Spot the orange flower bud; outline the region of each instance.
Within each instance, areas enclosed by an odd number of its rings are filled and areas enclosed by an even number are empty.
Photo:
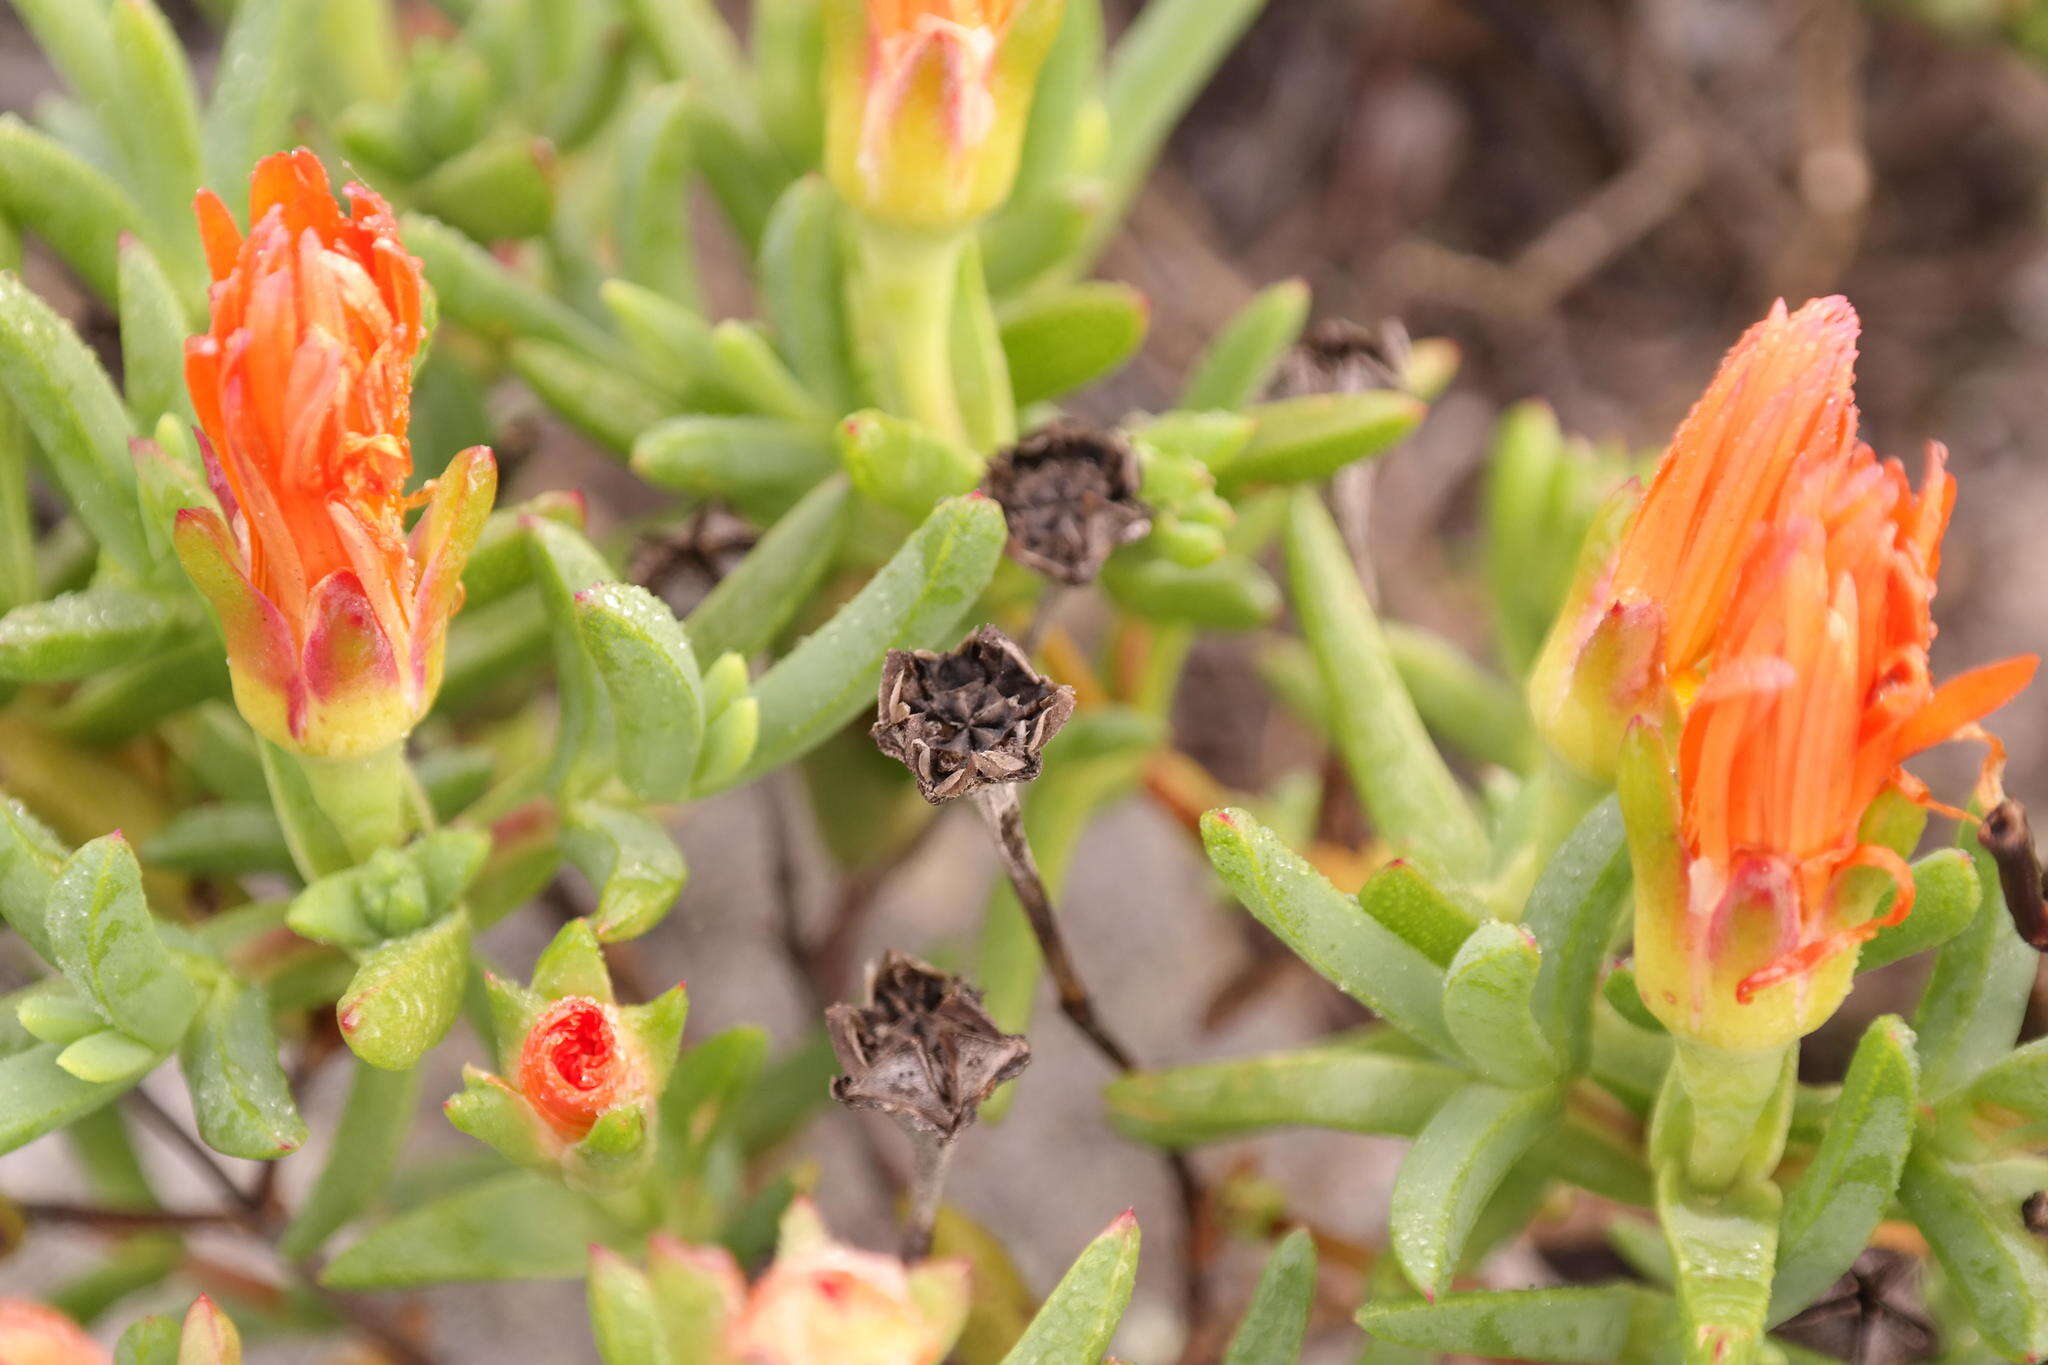
[[[799,1199],[785,1215],[777,1257],[729,1328],[728,1349],[747,1365],[809,1365],[828,1360],[838,1365],[937,1365],[946,1358],[965,1321],[969,1285],[968,1266],[958,1261],[928,1261],[908,1267],[892,1257],[860,1251],[830,1239],[810,1202]]]
[[[426,712],[440,683],[445,626],[461,599],[460,574],[495,492],[495,464],[482,447],[461,453],[437,482],[410,537],[404,526],[412,462],[407,438],[412,366],[423,340],[421,266],[399,243],[396,221],[382,198],[356,184],[347,189],[348,213],[336,204],[319,158],[302,149],[265,158],[252,173],[250,232],[244,237],[219,197],[202,190],[195,205],[212,274],[210,329],[186,343],[186,379],[204,433],[208,471],[226,516],[198,507],[181,512],[174,535],[181,560],[218,615],[225,635],[238,706],[254,728],[278,744],[318,757],[358,757],[390,748]]]
[[[585,996],[568,996],[552,1002],[533,1023],[520,1050],[517,1081],[520,1092],[560,1136],[572,1141],[582,1138],[604,1112],[633,1097],[640,1084],[631,1049],[623,1044],[615,1008]]]
[[[62,1313],[41,1303],[22,1299],[0,1298],[0,1361],[7,1365],[105,1365],[111,1358],[108,1352],[87,1336],[79,1326]]]
[[[936,230],[968,225],[1000,204],[1015,181],[1036,75],[1062,19],[1063,0],[832,0],[828,7],[828,170],[841,195],[864,212],[900,226]]]
[[[1646,1004],[1674,1031],[1728,1049],[1757,1049],[1793,1041],[1832,1015],[1852,982],[1856,947],[1880,928],[1873,912],[1886,888],[1897,889],[1886,924],[1909,914],[1914,888],[1904,857],[1918,828],[1899,829],[1886,810],[1932,802],[1901,764],[1924,749],[1959,736],[1991,742],[1990,778],[2002,753],[1978,723],[2028,684],[2038,662],[2029,655],[1981,668],[1935,687],[1928,666],[1935,576],[1956,490],[1940,446],[1930,447],[1925,483],[1915,494],[1901,466],[1856,441],[1849,378],[1856,315],[1843,300],[1822,301],[1787,319],[1781,308],[1739,347],[1687,428],[1705,422],[1713,438],[1674,445],[1616,559],[1607,590],[1622,608],[1645,607],[1658,616],[1659,713],[1677,717],[1675,755],[1646,721],[1621,743],[1620,782],[1637,868],[1636,976]]]

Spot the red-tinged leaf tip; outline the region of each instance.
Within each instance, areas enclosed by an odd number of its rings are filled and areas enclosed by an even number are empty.
[[[1138,1229],[1139,1225],[1134,1206],[1127,1209],[1113,1220],[1105,1230],[1103,1235],[1124,1235]]]
[[[604,1263],[617,1262],[623,1259],[618,1253],[611,1248],[599,1242],[592,1242],[587,1244],[587,1254],[592,1261]]]
[[[337,1022],[338,1026],[344,1034],[352,1033],[360,1026],[361,1020],[359,1007],[351,1006],[340,1011],[337,1016]]]

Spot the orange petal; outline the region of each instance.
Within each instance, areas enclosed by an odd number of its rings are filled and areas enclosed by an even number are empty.
[[[1901,760],[1956,736],[1963,728],[1991,714],[2012,699],[2030,683],[2039,665],[2038,655],[2023,655],[1973,669],[1939,686],[1930,700],[1905,726],[1898,739],[1898,755]]]

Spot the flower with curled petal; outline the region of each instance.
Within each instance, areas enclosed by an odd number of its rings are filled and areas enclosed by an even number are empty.
[[[397,223],[383,199],[359,185],[347,188],[347,212],[336,203],[319,158],[302,149],[265,158],[253,172],[246,236],[217,195],[202,190],[196,209],[213,279],[210,329],[186,343],[186,378],[203,433],[208,470],[221,509],[191,507],[178,515],[174,541],[187,573],[212,603],[224,633],[237,706],[257,731],[281,746],[320,758],[356,758],[388,750],[424,715],[439,688],[447,622],[462,601],[461,571],[495,496],[496,464],[484,448],[466,450],[417,498],[404,491],[412,466],[407,433],[413,363],[423,341],[422,268],[399,242]],[[426,508],[408,534],[405,514],[420,500]]]

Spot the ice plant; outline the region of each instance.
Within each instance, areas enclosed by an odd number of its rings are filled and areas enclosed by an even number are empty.
[[[1840,463],[1854,455],[1857,419],[1852,382],[1859,322],[1847,300],[1830,296],[1788,313],[1781,301],[1731,349],[1708,388],[1678,429],[1639,505],[1630,510],[1626,493],[1595,528],[1584,555],[1578,581],[1532,673],[1531,696],[1538,723],[1557,751],[1590,773],[1610,773],[1622,731],[1631,718],[1689,698],[1716,650],[1717,631],[1728,611],[1758,528],[1775,522],[1795,468],[1812,463]],[[1613,522],[1628,516],[1617,538]]]
[[[264,158],[251,176],[250,229],[245,236],[219,197],[201,190],[196,207],[213,282],[210,329],[186,343],[186,379],[205,440],[207,469],[222,508],[193,507],[179,513],[174,540],[188,574],[213,605],[225,636],[237,707],[253,727],[275,745],[315,759],[360,759],[392,750],[427,711],[440,685],[447,622],[462,600],[461,571],[492,503],[497,472],[488,449],[467,449],[420,495],[405,491],[413,467],[407,433],[413,364],[423,343],[421,266],[400,243],[396,221],[383,199],[358,184],[347,187],[347,212],[337,205],[320,159],[305,149]],[[405,514],[422,501],[426,506],[409,535]]]
[[[488,974],[485,983],[499,1049],[500,1075],[465,1066],[465,1089],[443,1105],[450,1122],[520,1165],[559,1172],[569,1183],[592,1191],[616,1188],[643,1174],[654,1149],[654,1107],[675,1058],[687,1012],[687,997],[680,984],[644,1006],[618,1005],[594,931],[585,919],[566,924],[536,964],[530,989]]]
[[[111,1356],[80,1329],[69,1317],[53,1308],[31,1300],[0,1297],[0,1361],[10,1365],[103,1365]]]
[[[829,0],[827,170],[843,198],[873,218],[908,228],[939,232],[972,223],[1003,202],[1016,175],[1037,72],[1060,24],[1064,0]]]

